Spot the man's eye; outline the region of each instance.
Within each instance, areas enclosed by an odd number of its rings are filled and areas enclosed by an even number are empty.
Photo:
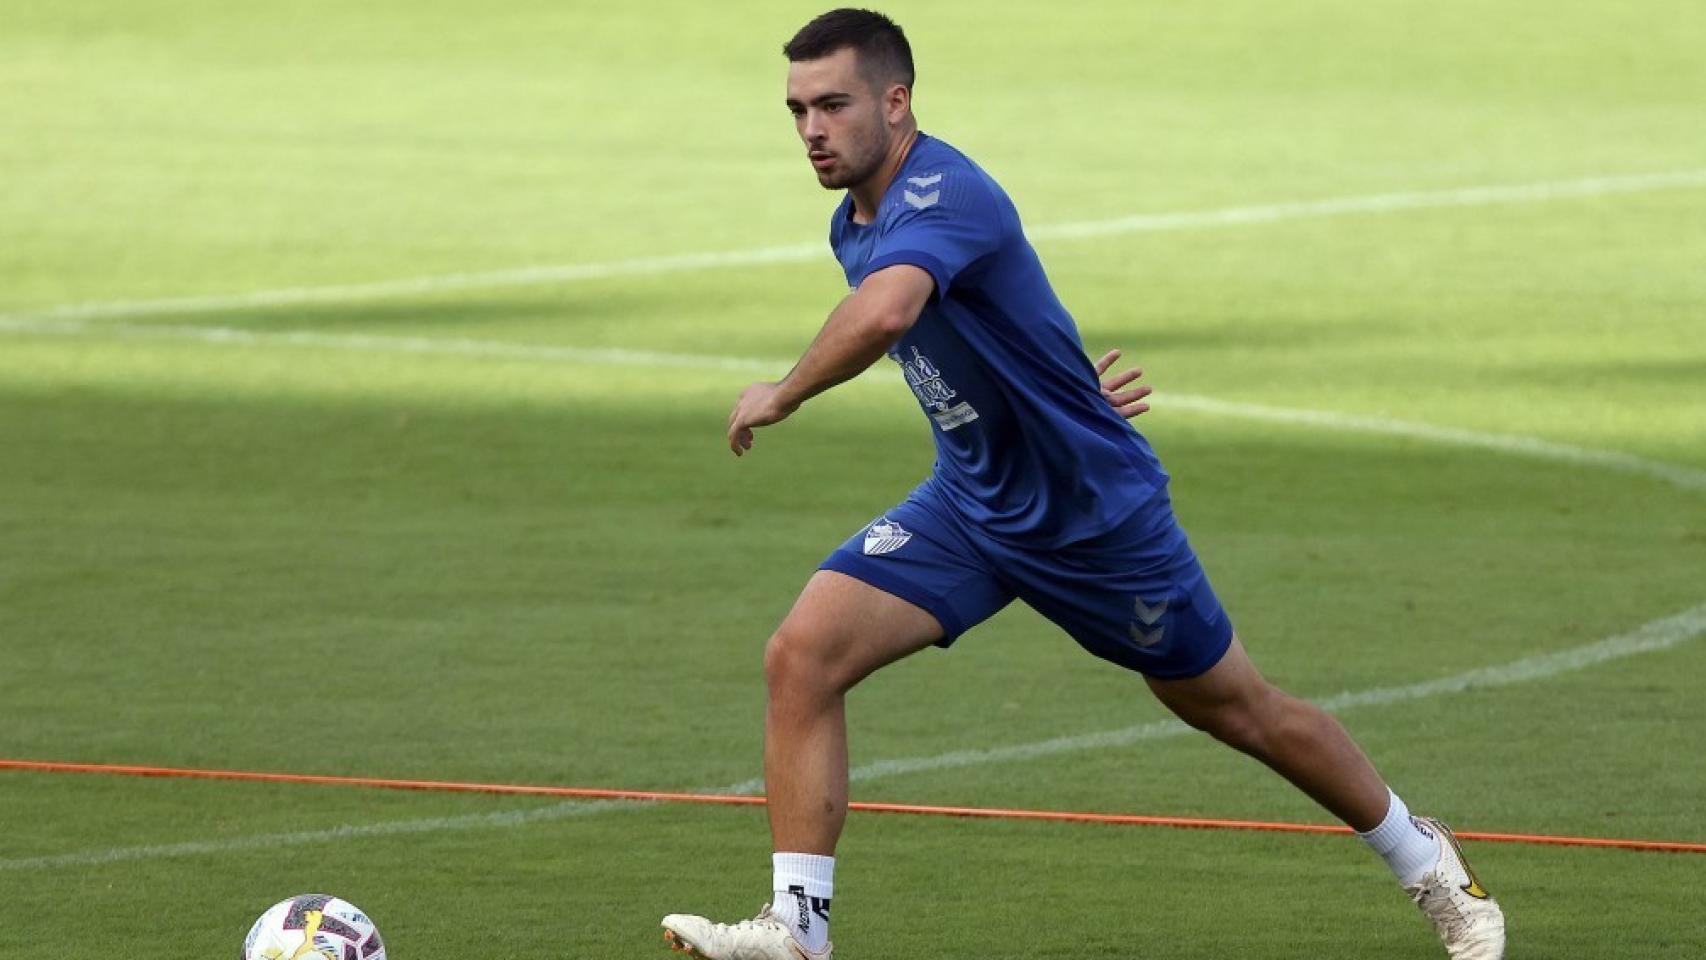
[[[843,104],[837,103],[831,103],[825,105],[823,109],[827,112],[832,113],[838,112],[842,108]]]

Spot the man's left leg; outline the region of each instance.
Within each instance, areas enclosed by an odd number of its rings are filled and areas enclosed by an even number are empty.
[[[1503,914],[1470,871],[1448,829],[1437,821],[1414,818],[1337,720],[1314,704],[1283,692],[1261,676],[1235,637],[1222,659],[1205,673],[1186,679],[1145,678],[1154,694],[1186,723],[1263,762],[1350,826],[1388,863],[1401,883],[1433,923],[1454,960],[1499,960],[1504,952]]]
[[[1291,696],[1264,680],[1235,637],[1223,658],[1203,675],[1178,681],[1145,678],[1156,697],[1186,723],[1263,762],[1361,834],[1378,828],[1388,811],[1390,792],[1383,779],[1335,718],[1308,701]]]
[[[1162,494],[1110,532],[1057,551],[1008,551],[1001,556],[1002,572],[1016,584],[1019,598],[1059,625],[1091,653],[1142,674],[1158,698],[1186,722],[1259,759],[1351,826],[1387,863],[1436,928],[1454,960],[1499,960],[1503,954],[1503,916],[1496,904],[1468,870],[1450,832],[1436,821],[1414,818],[1335,719],[1315,705],[1282,692],[1263,679],[1233,634],[1232,625]]]

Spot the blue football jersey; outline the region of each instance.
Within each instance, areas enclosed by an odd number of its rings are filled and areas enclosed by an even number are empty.
[[[930,272],[936,291],[913,327],[890,351],[932,424],[937,451],[935,470],[924,485],[988,535],[1022,546],[1050,548],[1091,538],[1114,528],[1166,486],[1167,477],[1149,445],[1105,400],[1073,319],[1055,295],[1034,250],[1024,235],[1016,208],[998,184],[963,153],[920,132],[870,224],[854,223],[851,194],[836,209],[830,231],[831,245],[852,288],[878,269],[906,263]]]

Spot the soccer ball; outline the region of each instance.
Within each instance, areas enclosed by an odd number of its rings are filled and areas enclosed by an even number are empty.
[[[252,926],[244,942],[241,960],[387,960],[384,944],[374,924],[360,909],[345,901],[328,895],[304,894],[280,902],[265,912]]]

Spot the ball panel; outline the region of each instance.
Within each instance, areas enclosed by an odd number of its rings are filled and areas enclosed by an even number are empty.
[[[344,900],[326,894],[303,894],[280,902],[265,912],[251,928],[243,944],[242,960],[387,960],[384,945],[372,921],[358,908]]]

